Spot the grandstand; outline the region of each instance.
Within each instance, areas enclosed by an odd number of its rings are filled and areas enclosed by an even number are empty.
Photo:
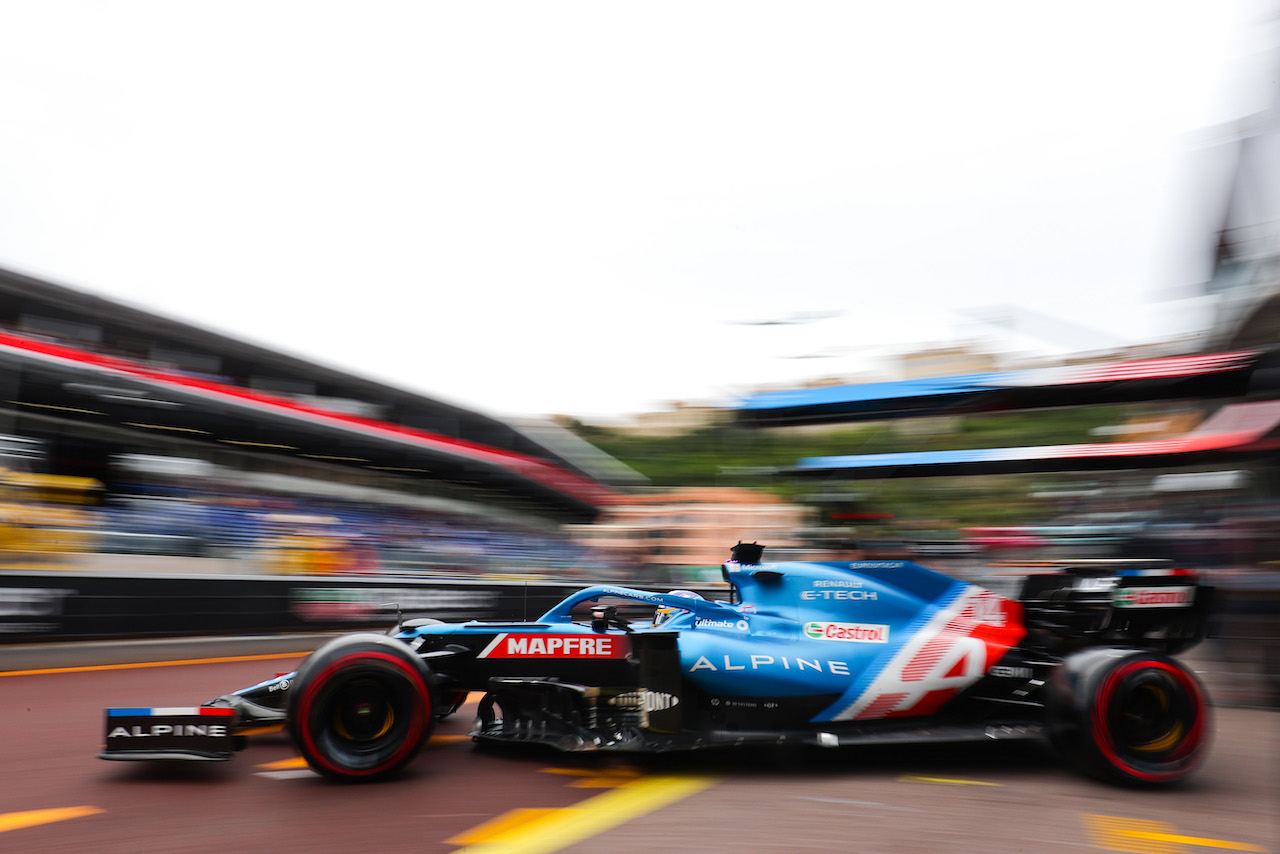
[[[406,504],[457,514],[551,526],[591,520],[615,495],[627,473],[601,465],[599,451],[583,446],[581,455],[561,434],[553,442],[502,420],[24,274],[0,269],[0,434],[5,436],[0,466],[99,481],[111,488],[139,478],[138,458],[185,461],[191,465],[316,494],[344,493],[349,500]]]

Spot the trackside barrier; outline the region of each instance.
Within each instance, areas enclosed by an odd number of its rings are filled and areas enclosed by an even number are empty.
[[[398,611],[406,618],[432,617],[449,621],[534,619],[582,585],[542,581],[510,582],[385,578],[222,576],[123,576],[68,572],[25,573],[0,571],[0,642],[185,636],[189,635],[336,631],[392,626]]]

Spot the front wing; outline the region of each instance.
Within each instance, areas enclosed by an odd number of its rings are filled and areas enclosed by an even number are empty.
[[[170,760],[221,761],[230,759],[233,752],[243,746],[244,737],[236,734],[239,720],[236,710],[226,707],[203,706],[198,707],[140,708],[115,708],[106,710],[105,747],[98,757],[111,760]]]

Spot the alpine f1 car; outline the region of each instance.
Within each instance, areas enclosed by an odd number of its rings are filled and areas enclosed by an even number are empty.
[[[1198,679],[1172,656],[1204,638],[1212,591],[1191,572],[1151,561],[1085,561],[1027,577],[1014,599],[905,561],[764,563],[761,545],[739,544],[723,568],[728,598],[715,601],[687,591],[653,592],[612,585],[588,587],[561,601],[535,622],[446,624],[429,618],[403,621],[387,634],[364,632],[336,637],[308,656],[297,670],[191,708],[119,708],[107,710],[104,759],[228,759],[254,727],[283,723],[312,770],[342,781],[392,776],[416,757],[438,720],[456,711],[471,692],[482,692],[472,735],[477,742],[549,745],[560,750],[657,752],[761,744],[809,744],[827,747],[880,742],[1046,738],[1063,758],[1092,775],[1127,784],[1168,785],[1189,775],[1205,755],[1210,733],[1210,705]],[[655,612],[649,620],[623,618],[627,606]]]

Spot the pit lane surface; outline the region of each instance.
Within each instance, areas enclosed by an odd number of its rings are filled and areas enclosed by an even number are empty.
[[[334,785],[309,772],[283,734],[262,735],[229,763],[148,764],[98,761],[104,707],[134,705],[192,705],[294,667],[301,657],[236,649],[232,660],[218,660],[215,649],[198,658],[184,647],[181,664],[162,663],[164,656],[100,669],[81,660],[59,672],[50,658],[18,671],[21,648],[0,648],[0,798],[0,850],[173,852],[411,850],[476,854],[519,852],[803,852],[965,852],[1078,851],[1184,852],[1226,850],[1280,853],[1280,714],[1268,710],[1218,709],[1216,742],[1207,764],[1189,785],[1173,791],[1134,791],[1095,783],[1065,770],[1036,746],[1024,743],[779,752],[759,750],[642,758],[476,749],[466,737],[468,709],[446,722],[404,779],[376,785]]]

